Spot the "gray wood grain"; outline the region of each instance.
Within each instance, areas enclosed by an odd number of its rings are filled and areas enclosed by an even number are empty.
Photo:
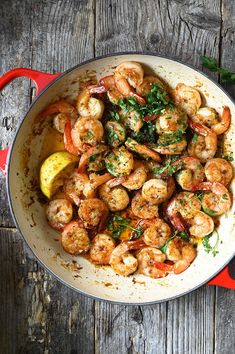
[[[95,301],[77,294],[58,282],[41,267],[15,230],[5,228],[13,225],[6,203],[4,181],[1,176],[0,183],[0,225],[6,227],[0,229],[0,296],[1,300],[0,315],[0,352],[10,353],[85,353],[110,354],[114,353],[173,354],[206,354],[215,353],[231,354],[235,346],[234,331],[234,291],[206,286],[184,297],[166,303],[149,306],[124,306]],[[210,55],[232,68],[235,48],[234,43],[234,30],[235,17],[233,0],[128,0],[76,0],[10,1],[2,0],[0,4],[1,21],[0,30],[1,73],[15,66],[23,66],[50,72],[63,71],[83,60],[102,54],[121,51],[142,50],[177,58],[200,68],[200,54]],[[16,128],[31,99],[31,86],[28,80],[19,79],[5,89],[0,97],[1,101],[0,110],[1,114],[0,147],[4,147],[11,141]],[[234,89],[226,87],[234,94]]]
[[[215,354],[226,353],[233,353],[235,349],[235,335],[234,337],[235,329],[235,292],[219,287],[216,290],[216,297],[215,314],[216,318],[215,325]],[[235,71],[235,60],[234,62],[235,54],[235,7],[233,1],[224,0],[221,5],[222,22],[220,50],[221,54],[220,59],[220,65],[230,68],[230,70]],[[222,84],[235,99],[235,86],[222,83]],[[233,263],[233,267],[235,267],[235,263]]]
[[[0,42],[0,51],[1,55],[0,66],[0,75],[13,68],[22,66],[29,67],[31,55],[30,46],[30,16],[31,14],[30,1],[18,2],[12,1],[1,1]],[[11,144],[17,128],[26,111],[29,104],[30,84],[29,80],[20,78],[15,80],[0,93],[0,127],[1,131],[0,138],[0,149],[7,147]],[[5,180],[0,171],[0,225],[5,226],[14,226],[10,213],[6,196]]]

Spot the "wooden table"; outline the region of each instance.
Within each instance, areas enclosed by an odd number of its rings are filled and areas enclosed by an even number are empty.
[[[4,177],[1,174],[0,234],[0,353],[31,353],[110,354],[114,353],[179,354],[187,353],[194,354],[209,353],[233,354],[235,346],[235,308],[234,304],[235,292],[227,289],[205,286],[184,297],[165,303],[148,306],[129,306],[113,305],[88,298],[78,294],[58,282],[41,267],[16,230],[10,214],[7,201]],[[28,67],[52,73],[61,72],[88,58],[109,53],[123,51],[142,51],[165,55],[191,64],[201,69],[200,55],[205,54],[215,57],[221,65],[229,67],[234,70],[235,44],[235,6],[233,0],[89,0],[48,0],[1,0],[0,9],[1,16],[0,27],[0,70],[1,74],[14,67]],[[0,149],[10,144],[17,128],[32,99],[34,89],[28,79],[17,79],[1,93],[1,114]],[[234,95],[235,89],[225,85],[229,92]],[[217,79],[216,75],[208,74]]]

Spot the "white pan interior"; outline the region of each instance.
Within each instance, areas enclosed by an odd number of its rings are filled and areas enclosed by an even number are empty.
[[[89,74],[96,73],[98,78],[110,74],[116,65],[126,60],[134,60],[144,64],[146,71],[153,71],[173,87],[180,82],[197,87],[203,95],[207,105],[216,108],[221,114],[223,105],[229,106],[233,117],[233,121],[226,138],[229,151],[233,148],[228,144],[234,139],[235,107],[232,101],[218,86],[203,75],[193,69],[175,61],[149,55],[130,54],[109,57],[96,60],[82,65],[68,73],[54,83],[35,100],[20,128],[12,148],[9,164],[8,175],[8,185],[12,209],[16,222],[28,244],[42,263],[66,284],[86,294],[103,299],[116,302],[135,303],[146,303],[166,300],[183,294],[204,283],[223,267],[233,256],[235,247],[234,216],[234,205],[231,211],[222,216],[218,231],[220,238],[219,253],[215,256],[205,253],[202,246],[199,246],[198,256],[191,266],[183,273],[179,275],[170,275],[162,279],[152,279],[138,274],[127,277],[118,276],[108,267],[96,267],[82,257],[73,257],[64,252],[59,241],[60,235],[47,225],[43,207],[37,200],[37,194],[32,189],[32,182],[36,184],[39,166],[39,159],[44,135],[47,129],[47,122],[42,127],[42,133],[32,137],[32,133],[35,128],[33,123],[39,113],[51,102],[62,96],[76,96],[79,88],[79,80]],[[235,185],[233,181],[231,188],[235,196]]]

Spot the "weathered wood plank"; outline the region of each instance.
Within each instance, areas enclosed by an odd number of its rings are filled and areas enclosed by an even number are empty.
[[[1,270],[0,285],[1,293],[0,320],[2,325],[0,327],[0,343],[1,353],[80,353],[94,353],[94,301],[75,292],[66,287],[57,281],[36,262],[35,257],[14,229],[0,229],[0,266]]]
[[[166,335],[167,330],[165,325],[167,317],[166,304],[161,304],[154,306],[140,307],[142,306],[128,306],[112,305],[102,302],[96,302],[96,308],[95,332],[96,342],[95,348],[97,354],[131,353],[165,354],[167,336]]]
[[[0,75],[15,67],[30,66],[31,53],[30,46],[31,39],[30,36],[30,7],[31,1],[27,0],[22,3],[11,0],[12,1],[2,1],[0,7],[1,16],[0,27],[0,51],[1,55],[0,66]],[[17,79],[4,89],[0,96],[0,150],[11,144],[17,128],[26,111],[29,104],[30,82],[25,79]],[[11,217],[7,201],[5,183],[5,179],[0,171],[0,225],[5,226],[12,226],[14,225]]]
[[[214,325],[213,327],[214,319],[214,288],[209,286],[205,286],[186,296],[170,302],[168,304],[167,331],[167,354],[189,353],[195,354],[200,353],[210,354],[214,353]],[[171,337],[172,341],[169,341]]]
[[[234,335],[235,329],[235,291],[218,287],[216,288],[215,323],[215,353],[220,354],[220,353],[229,354],[234,352],[235,344],[235,339]],[[231,70],[235,72],[235,64],[234,60],[235,54],[235,9],[233,1],[223,0],[221,6],[222,19],[221,40],[220,51],[221,49],[220,65],[227,67]],[[226,90],[235,98],[235,86],[229,85],[222,83]],[[233,263],[233,268],[235,264]],[[233,273],[234,275],[234,268]]]
[[[64,71],[84,60],[94,56],[94,0],[85,1],[81,0],[75,1],[64,0],[54,1],[43,1],[37,0],[32,2],[32,10],[31,14],[32,18],[32,67],[37,70],[47,71],[51,73]]]

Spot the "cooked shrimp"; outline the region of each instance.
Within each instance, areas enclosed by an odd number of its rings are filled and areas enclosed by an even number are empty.
[[[222,214],[227,212],[231,207],[232,202],[230,194],[228,190],[223,184],[216,182],[203,182],[194,187],[194,191],[197,190],[207,191],[210,193],[206,193],[203,195],[202,202],[202,207],[204,211],[205,212],[212,216],[217,215],[222,215]]]
[[[133,198],[131,202],[131,208],[134,215],[142,219],[152,219],[156,217],[158,217],[158,204],[151,204],[143,198],[141,192],[137,192],[135,196]]]
[[[107,144],[111,146],[112,147],[117,147],[119,146],[125,141],[126,137],[126,132],[125,127],[121,124],[115,121],[108,121],[105,126]]]
[[[70,120],[70,118],[67,114],[61,113],[60,113],[56,115],[53,120],[53,125],[55,129],[61,133],[64,133],[65,125],[68,120]],[[75,120],[73,120],[72,122],[74,125],[75,121]]]
[[[134,159],[132,154],[126,149],[122,146],[120,148],[116,148],[110,153],[109,153],[105,159],[106,167],[107,169],[112,175],[117,176],[122,176],[129,175],[131,172],[133,168],[134,164]]]
[[[106,173],[102,175],[98,175],[94,173],[91,173],[89,176],[89,182],[87,182],[84,186],[83,193],[86,198],[94,198],[96,195],[96,190],[97,188],[113,178],[112,174]]]
[[[106,234],[97,234],[92,241],[90,251],[90,257],[93,263],[100,265],[107,265],[109,264],[111,255],[115,247],[115,240],[110,236]]]
[[[161,154],[170,155],[174,155],[181,154],[184,149],[186,148],[187,144],[187,142],[185,136],[182,136],[178,138],[176,142],[171,142],[168,137],[167,134],[162,134],[159,138],[157,144],[158,145],[151,146],[152,149],[157,152]]]
[[[230,183],[233,177],[233,168],[232,166],[229,162],[224,159],[220,158],[214,158],[207,162],[205,166],[205,174],[208,181],[213,182],[217,182],[221,183],[226,186]]]
[[[140,96],[134,92],[133,88],[135,88],[139,86],[143,81],[144,72],[142,67],[139,63],[131,61],[126,61],[128,62],[124,62],[117,66],[114,75],[115,84],[119,92],[124,96],[133,96],[138,100],[140,104],[145,104],[145,100]]]
[[[143,236],[144,242],[149,246],[159,248],[165,245],[168,239],[170,238],[171,234],[171,230],[169,226],[164,220],[160,219],[154,219],[150,224],[145,230]]]
[[[89,250],[90,246],[90,240],[88,236],[88,234],[86,230],[79,221],[73,221],[66,225],[62,233],[62,245],[65,251],[73,255],[77,255],[82,253],[86,253]]]
[[[195,115],[200,107],[202,103],[201,98],[201,96],[198,90],[193,87],[186,85],[182,83],[178,83],[173,93],[173,97],[175,101],[190,117]]]
[[[85,88],[78,96],[77,101],[77,108],[79,115],[83,117],[87,117],[97,119],[101,119],[103,115],[104,109],[104,105],[102,101],[96,98],[92,97],[92,95],[89,89]]]
[[[140,114],[134,110],[131,111],[121,110],[119,113],[122,123],[127,127],[133,131],[138,133],[142,127],[143,125],[143,121]]]
[[[95,146],[94,146],[89,149],[84,153],[82,155],[79,162],[78,171],[80,173],[84,173],[86,169],[86,168],[88,164],[88,170],[91,171],[99,171],[105,168],[104,157],[104,153],[108,151],[108,147],[102,144],[99,145]]]
[[[152,278],[161,278],[166,276],[167,272],[163,270],[158,269],[155,265],[156,261],[161,263],[165,261],[166,257],[164,253],[163,253],[159,250],[153,247],[146,247],[139,251],[137,255],[138,265],[138,272],[141,274],[148,276]]]
[[[122,63],[117,66],[114,75],[115,83],[118,89],[123,95],[128,96],[132,90],[131,86],[132,87],[136,88],[142,84],[143,80],[144,72],[142,67],[139,63],[131,61],[127,61]]]
[[[179,185],[185,190],[192,190],[193,186],[203,181],[204,177],[204,169],[199,160],[198,159],[193,157],[187,156],[188,157],[183,157],[172,163],[172,166],[175,166],[179,171],[176,175],[176,179]]]
[[[151,204],[159,204],[169,199],[173,193],[175,189],[175,183],[173,178],[172,177],[168,177],[167,181],[162,179],[156,179],[158,178],[151,179],[144,183],[144,184],[142,188],[142,197]]]
[[[135,240],[137,241],[133,241],[121,242],[113,251],[110,258],[110,264],[113,270],[117,273],[121,275],[127,276],[135,272],[138,266],[138,263],[136,258],[128,251],[133,250],[134,250],[144,246],[144,245],[143,241],[139,240]]]
[[[113,212],[120,211],[126,208],[129,203],[129,197],[127,192],[124,187],[120,186],[115,186],[117,187],[112,188],[108,186],[108,183],[106,183],[99,187],[99,195],[102,200],[108,205],[109,209]]]
[[[145,76],[142,83],[138,86],[136,87],[136,91],[140,96],[144,97],[148,95],[150,91],[153,84],[157,84],[162,90],[162,91],[166,91],[166,86],[164,82],[158,77],[156,76]]]
[[[104,86],[107,91],[107,94],[109,99],[113,104],[117,105],[120,99],[121,99],[124,97],[118,90],[115,84],[114,75],[108,75],[110,76],[103,77],[99,82],[100,85]]]
[[[201,204],[197,197],[192,193],[188,192],[181,192],[175,196],[169,203],[167,207],[166,213],[173,226],[180,231],[184,231],[185,229],[184,219],[189,219],[194,217],[196,211],[199,211],[201,208]]]
[[[79,119],[78,119],[72,129],[71,134],[72,140],[75,147],[80,148],[85,144],[89,145],[94,146],[101,142],[102,139],[104,134],[104,131],[102,123],[96,119],[95,119],[88,117],[83,117]]]
[[[106,220],[108,216],[108,208],[106,204],[102,201],[100,199],[94,198],[89,198],[91,199],[86,199],[81,201],[78,211],[78,216],[80,217],[84,224],[85,228],[92,229],[98,227],[100,228]]]
[[[190,225],[189,231],[191,235],[200,238],[202,238],[207,235],[214,231],[214,222],[212,218],[208,215],[201,211],[197,211],[192,219],[189,220]]]
[[[220,120],[218,114],[214,108],[206,107],[200,108],[195,116],[191,117],[194,122],[203,124],[209,127],[210,128],[218,135],[225,133],[228,129],[230,125],[231,121],[231,113],[229,107],[225,106],[224,105],[222,114]]]
[[[86,184],[89,183],[89,179],[87,175],[83,173],[77,173],[75,170],[65,181],[63,186],[65,194],[77,205],[79,205],[83,194],[83,190],[84,190]]]
[[[144,158],[147,159],[151,159],[160,163],[161,159],[160,155],[156,152],[149,148],[145,145],[140,144],[136,141],[134,139],[128,138],[125,143],[126,147],[130,150],[138,154]]]
[[[189,124],[192,129],[198,134],[202,137],[194,136],[188,146],[188,151],[189,155],[198,158],[201,162],[206,163],[209,159],[213,158],[216,152],[217,148],[217,137],[216,133],[204,125],[190,121]]]
[[[197,252],[193,245],[189,243],[184,241],[178,237],[175,237],[174,239],[170,241],[167,245],[166,252],[166,256],[168,260],[175,262],[173,266],[168,265],[168,268],[169,272],[172,272],[176,274],[182,273],[184,271],[188,268],[195,258],[197,254]],[[158,266],[157,263],[156,266]]]
[[[46,214],[48,222],[50,225],[52,227],[59,230],[61,229],[68,223],[72,220],[73,214],[73,210],[71,202],[66,199],[55,199],[51,201],[50,201],[46,209]]]
[[[160,134],[165,134],[174,133],[180,130],[184,132],[186,130],[187,126],[187,119],[188,121],[187,115],[185,112],[176,107],[172,108],[167,108],[159,115],[157,120],[156,121],[156,129],[159,135]]]
[[[46,108],[40,115],[43,117],[44,117],[60,113],[65,115],[69,117],[71,119],[76,120],[78,116],[77,113],[77,112],[73,105],[64,100],[60,100],[54,103],[53,103]]]
[[[123,186],[129,190],[137,190],[141,188],[146,180],[147,180],[147,173],[148,169],[146,168],[145,164],[137,160],[134,161],[134,165],[133,172],[128,176],[118,177],[111,180],[108,183],[109,186],[112,187],[122,184]]]

